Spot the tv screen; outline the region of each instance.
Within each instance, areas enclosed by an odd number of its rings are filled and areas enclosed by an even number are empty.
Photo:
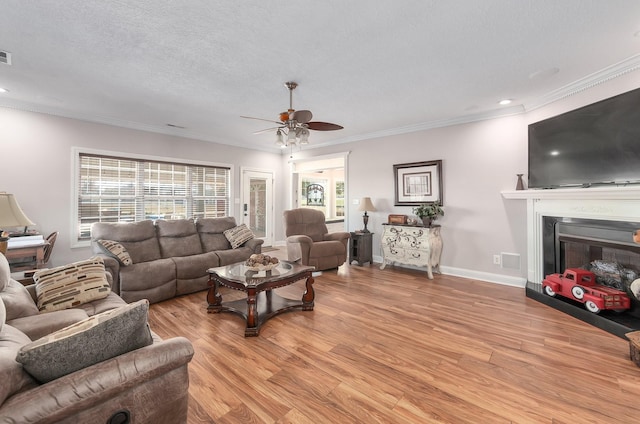
[[[580,186],[585,187],[602,184],[619,184],[640,183],[640,88],[530,125],[528,129],[528,174],[529,188],[550,188]]]

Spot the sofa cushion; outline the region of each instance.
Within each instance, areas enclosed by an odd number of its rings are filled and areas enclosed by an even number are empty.
[[[58,267],[37,271],[33,276],[36,286],[37,301],[38,309],[45,312],[71,308],[90,301],[107,297],[111,290],[106,275],[103,259],[98,256],[84,261],[81,261]]]
[[[21,347],[15,359],[22,364],[27,372],[40,382],[44,383],[130,351],[152,344],[153,340],[147,321],[149,304],[146,299],[128,305],[93,316]]]
[[[249,240],[254,238],[254,235],[250,229],[243,223],[231,229],[224,231],[224,235],[228,240],[232,248],[235,249],[239,247],[244,243]]]
[[[11,279],[3,291],[0,292],[0,298],[2,298],[6,311],[6,320],[11,321],[18,318],[36,315],[39,313],[38,309],[31,295],[25,287],[20,283]]]
[[[160,220],[156,221],[158,240],[163,258],[167,258],[187,256],[203,253],[199,237],[196,230],[196,226],[193,220],[189,219],[183,219],[181,220]]]
[[[176,293],[176,265],[173,258],[171,259],[161,259],[150,262],[135,264],[120,269],[120,295],[127,303],[145,298],[154,303],[174,297]]]
[[[49,312],[44,315],[36,315],[18,318],[7,323],[23,333],[31,340],[35,340],[90,317],[84,310],[76,308],[68,309]]]
[[[32,378],[16,360],[16,356],[21,347],[31,342],[30,339],[23,333],[9,325],[4,325],[0,331],[0,406],[9,397],[18,392],[37,385]]]
[[[219,259],[220,265],[218,266],[224,266],[239,262],[243,262],[251,256],[254,252],[253,250],[247,247],[243,246],[235,249],[221,250],[215,252]]]
[[[2,328],[6,321],[6,310],[4,304],[1,297],[0,298],[0,331],[2,331]]]
[[[103,248],[104,253],[117,259],[123,266],[127,266],[132,264],[132,261],[130,255],[124,246],[117,241],[100,239],[96,241],[98,245]]]
[[[236,227],[236,222],[234,217],[223,217],[221,218],[201,218],[196,221],[196,225],[203,249],[206,252],[229,249],[232,247],[224,234],[224,231]]]
[[[10,279],[10,266],[4,254],[0,253],[0,292],[2,292],[8,284]]]
[[[161,258],[160,249],[156,235],[156,229],[151,219],[142,221],[125,223],[94,223],[91,228],[91,238],[95,241],[101,239],[117,241],[129,252],[132,262],[136,263],[152,261]]]

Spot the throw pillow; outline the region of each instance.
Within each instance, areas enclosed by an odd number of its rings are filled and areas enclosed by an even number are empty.
[[[109,311],[107,311],[93,316],[37,340],[22,347],[17,354],[16,361],[22,364],[25,370],[39,382],[44,383],[125,353],[152,344],[153,340],[147,321],[148,317],[148,300],[144,299]]]
[[[129,254],[126,249],[123,245],[116,241],[108,240],[104,240],[100,239],[102,240],[97,240],[98,245],[105,251],[105,253],[113,257],[119,261],[123,266],[127,266],[132,264],[132,260]]]
[[[254,238],[254,235],[250,229],[245,224],[241,224],[233,228],[224,231],[224,234],[233,249],[237,248],[247,241]]]
[[[103,258],[95,257],[90,259],[54,268],[37,271],[33,276],[37,298],[38,309],[42,312],[47,312],[75,307],[81,304],[107,297],[111,290],[106,275]]]

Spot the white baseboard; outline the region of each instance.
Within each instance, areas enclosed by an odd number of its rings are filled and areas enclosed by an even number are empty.
[[[441,266],[439,271],[443,274],[484,281],[504,285],[525,288],[528,280],[524,277],[516,277],[478,271],[453,267]],[[426,272],[425,268],[399,264],[393,265],[410,269],[418,270]],[[378,263],[382,263],[382,256],[374,256],[374,262]]]

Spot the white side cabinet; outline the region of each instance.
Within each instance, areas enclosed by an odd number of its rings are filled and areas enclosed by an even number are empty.
[[[383,233],[381,237],[381,247],[383,258],[383,262],[380,268],[384,269],[387,264],[393,264],[394,262],[421,267],[426,267],[429,280],[433,278],[433,270],[439,271],[440,258],[443,244],[440,232],[441,226],[423,227],[395,224],[383,224]]]

